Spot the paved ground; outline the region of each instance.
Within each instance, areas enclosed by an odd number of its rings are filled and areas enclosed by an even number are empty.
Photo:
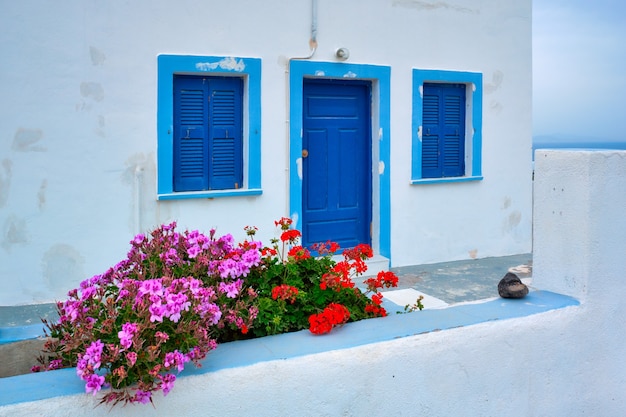
[[[392,269],[399,277],[398,289],[412,288],[418,291],[440,299],[449,304],[479,300],[498,296],[497,286],[499,282],[510,269],[514,267],[514,272],[522,279],[530,277],[532,268],[532,254],[518,255],[449,262],[393,268]]]

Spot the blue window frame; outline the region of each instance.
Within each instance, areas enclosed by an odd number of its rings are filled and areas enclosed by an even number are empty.
[[[261,117],[260,90],[261,60],[253,58],[160,55],[158,59],[158,96],[157,127],[158,181],[157,190],[159,199],[206,198],[261,194],[261,155],[260,145]]]
[[[482,180],[481,152],[482,148],[482,74],[478,73],[465,72],[413,69],[413,126],[412,149],[412,184],[463,181]]]

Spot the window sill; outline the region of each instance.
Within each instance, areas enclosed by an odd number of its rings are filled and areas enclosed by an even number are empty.
[[[459,177],[437,178],[432,178],[412,179],[410,183],[412,185],[430,184],[449,183],[463,182],[478,181],[482,180],[484,176],[467,176],[465,177]]]
[[[535,290],[523,299],[508,299],[496,298],[454,305],[445,308],[425,310],[407,314],[394,314],[392,310],[401,310],[400,306],[385,305],[391,315],[383,318],[370,319],[348,324],[323,336],[312,335],[308,330],[242,341],[220,344],[217,349],[209,353],[201,368],[187,366],[181,375],[198,375],[226,369],[253,365],[262,362],[280,360],[314,354],[318,354],[427,333],[468,326],[481,323],[525,317],[554,310],[580,305],[579,301],[571,297],[547,291]],[[84,393],[85,388],[83,383],[76,375],[75,368],[40,373],[20,375],[1,379],[6,383],[0,384],[0,407],[5,405],[46,399],[60,396]]]
[[[237,190],[218,190],[212,191],[182,192],[158,194],[157,199],[162,200],[196,199],[203,198],[209,199],[225,197],[231,197],[254,196],[262,194],[262,189],[239,189]]]

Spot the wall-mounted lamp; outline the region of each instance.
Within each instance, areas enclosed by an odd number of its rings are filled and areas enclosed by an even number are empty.
[[[338,59],[342,60],[346,60],[348,59],[350,54],[348,49],[343,47],[338,49],[337,48],[335,55]]]

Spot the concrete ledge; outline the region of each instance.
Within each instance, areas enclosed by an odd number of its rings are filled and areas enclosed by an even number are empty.
[[[264,362],[280,360],[355,348],[360,346],[388,341],[431,332],[473,325],[480,323],[522,317],[571,306],[578,306],[579,302],[574,298],[546,291],[533,291],[526,298],[519,300],[498,299],[406,314],[391,315],[385,318],[371,319],[345,325],[327,335],[316,336],[307,331],[279,335],[244,341],[222,344],[206,358],[201,369],[189,366],[180,376],[200,375],[226,369],[250,366]],[[64,369],[56,371],[23,375],[0,379],[0,413],[5,405],[49,399],[56,397],[84,393],[84,383],[76,376],[75,369]]]

